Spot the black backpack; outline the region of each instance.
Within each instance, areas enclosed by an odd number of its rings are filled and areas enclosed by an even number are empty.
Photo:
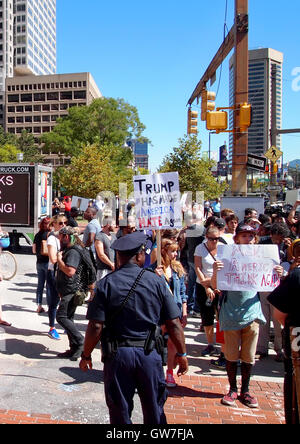
[[[89,250],[78,245],[73,245],[75,246],[70,247],[74,249],[81,255],[81,260],[76,272],[77,282],[77,290],[85,292],[88,290],[89,286],[96,282],[96,270],[93,262],[91,258],[91,255]]]

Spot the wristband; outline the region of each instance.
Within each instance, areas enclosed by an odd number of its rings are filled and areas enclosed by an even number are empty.
[[[176,356],[179,357],[186,357],[187,355],[187,353],[176,353]]]
[[[81,354],[81,359],[87,361],[91,361],[92,360],[91,355],[87,357],[84,355],[84,353]]]

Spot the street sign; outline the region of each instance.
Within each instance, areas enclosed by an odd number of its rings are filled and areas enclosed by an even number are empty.
[[[283,153],[283,152],[278,149],[277,147],[273,146],[265,153],[265,157],[267,158],[274,163],[275,163],[282,157]]]
[[[253,169],[254,169],[265,172],[266,166],[266,162],[267,162],[265,157],[262,157],[251,154],[248,154],[248,159],[247,166]]]

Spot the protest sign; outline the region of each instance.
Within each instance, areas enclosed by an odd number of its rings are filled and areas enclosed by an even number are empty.
[[[152,228],[158,230],[174,228],[182,228],[182,223],[179,184],[178,172],[172,173],[165,173],[150,175],[142,175],[133,177],[135,202],[136,228],[139,230],[148,228]]]
[[[224,268],[218,272],[217,279],[217,288],[221,290],[240,291],[253,291],[268,292],[272,291],[279,285],[280,281],[278,274],[274,271],[274,267],[280,264],[279,254],[277,245],[218,245],[217,258],[224,263]]]

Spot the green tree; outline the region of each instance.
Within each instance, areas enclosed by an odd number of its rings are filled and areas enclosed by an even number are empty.
[[[178,140],[178,147],[174,147],[172,152],[164,158],[161,166],[160,166],[158,171],[162,173],[167,172],[179,172],[179,179],[180,189],[182,193],[188,191],[203,191],[204,193],[205,199],[213,199],[222,195],[227,187],[227,184],[219,184],[211,173],[211,168],[214,166],[215,162],[210,160],[205,160],[201,158],[201,141],[198,140],[196,136],[186,136]]]
[[[128,138],[136,138],[140,140],[147,140],[142,137],[142,133],[145,129],[139,118],[137,109],[126,102],[122,99],[104,98],[93,100],[92,105],[80,107],[72,107],[69,111],[68,116],[58,119],[55,127],[53,131],[42,136],[41,140],[44,144],[43,152],[61,153],[71,156],[76,156],[80,154],[83,147],[89,144],[96,144],[100,146],[107,144],[112,144],[116,146],[122,146]]]
[[[24,156],[23,157],[23,162],[26,163],[35,162],[33,163],[38,163],[42,162],[43,158],[38,148],[35,144],[34,136],[30,133],[29,133],[25,130],[23,130],[20,137],[17,138],[17,144],[18,152],[22,152]]]
[[[19,153],[19,151],[16,146],[8,143],[4,143],[6,144],[0,146],[0,162],[7,163],[13,163],[17,162],[17,153]]]
[[[131,168],[120,168],[120,165],[117,167],[113,152],[115,148],[106,144],[100,147],[95,145],[89,145],[83,148],[81,154],[72,158],[70,166],[62,168],[58,171],[59,176],[56,180],[58,184],[66,189],[67,194],[88,198],[95,198],[100,191],[111,191],[117,195],[119,191],[119,182],[128,183],[128,188],[132,187],[132,180],[133,172]],[[127,153],[123,154],[126,158]],[[122,156],[118,153],[119,158]]]

